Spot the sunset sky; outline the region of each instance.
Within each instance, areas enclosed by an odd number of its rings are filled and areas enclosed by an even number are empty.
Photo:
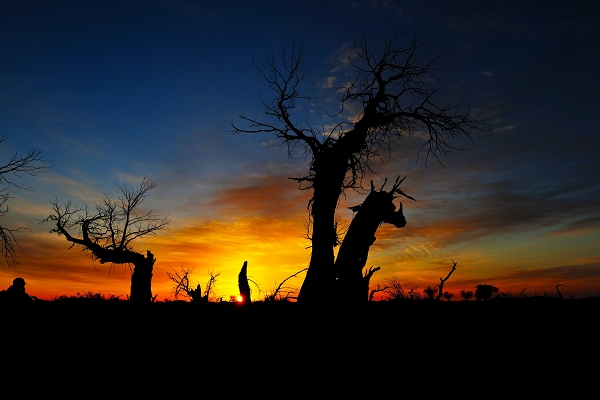
[[[294,114],[299,122],[311,120],[327,124],[327,115],[337,111],[333,91],[352,71],[340,60],[368,30],[374,48],[399,30],[428,39],[419,59],[425,61],[441,52],[451,52],[439,62],[440,100],[469,101],[476,117],[485,120],[493,130],[463,145],[469,149],[442,157],[443,165],[417,156],[420,143],[404,139],[372,179],[379,186],[385,177],[408,176],[401,187],[418,201],[403,201],[407,227],[381,226],[366,265],[383,268],[371,279],[374,286],[395,275],[402,281],[432,287],[457,263],[457,270],[445,286],[458,300],[460,289],[473,290],[476,284],[488,283],[513,293],[542,294],[562,283],[564,296],[585,297],[600,294],[600,67],[599,6],[565,2],[393,1],[230,1],[153,0],[144,1],[5,1],[0,4],[0,134],[8,139],[0,145],[0,165],[17,152],[39,147],[53,168],[35,177],[13,178],[32,187],[32,191],[11,190],[10,210],[0,225],[11,228],[23,226],[17,269],[0,266],[0,289],[6,289],[17,275],[26,279],[28,293],[45,299],[89,291],[126,296],[129,292],[130,270],[122,265],[100,265],[39,222],[50,215],[52,200],[92,205],[105,195],[118,196],[118,186],[137,186],[146,175],[158,183],[143,207],[170,218],[169,229],[137,242],[137,251],[151,250],[157,258],[152,288],[160,301],[170,297],[172,285],[165,272],[182,267],[193,268],[192,281],[204,285],[211,269],[220,274],[215,291],[226,299],[237,293],[237,274],[246,260],[250,277],[260,288],[253,287],[253,299],[261,298],[285,278],[309,265],[309,243],[303,238],[309,195],[289,179],[307,171],[307,160],[299,153],[291,160],[282,144],[269,134],[232,135],[231,122],[242,116],[264,119],[261,99],[270,96],[267,84],[252,62],[280,52],[294,40],[303,41],[306,54],[305,77],[300,91],[313,99],[300,105]],[[339,215],[348,222],[353,216],[348,207],[361,203],[365,195],[349,192],[339,205]],[[303,275],[288,282],[299,288]]]

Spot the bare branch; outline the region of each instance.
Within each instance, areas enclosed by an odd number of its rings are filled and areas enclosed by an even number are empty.
[[[4,165],[0,165],[0,185],[4,184],[9,186],[0,188],[0,216],[6,218],[11,206],[7,204],[13,197],[8,187],[13,187],[19,190],[32,190],[26,183],[19,183],[14,179],[21,178],[23,174],[31,176],[35,176],[52,167],[51,162],[44,159],[44,155],[43,151],[36,148],[32,148],[25,154],[21,154],[18,150]],[[22,227],[12,228],[0,224],[0,248],[1,256],[0,265],[10,267],[15,267],[19,264],[17,260],[16,253],[17,249],[21,249],[16,233],[27,228]],[[0,138],[0,144],[8,140],[5,135]]]
[[[277,299],[277,296],[280,296],[280,293],[284,291],[284,283],[290,279],[307,270],[309,268],[305,268],[291,275],[282,281],[271,294],[265,296],[265,301],[273,301]],[[285,291],[286,296],[282,298],[287,298],[291,294],[295,292],[297,290],[292,289],[290,290]]]
[[[106,262],[119,263],[132,263],[139,257],[144,257],[135,251],[132,245],[133,241],[144,236],[153,235],[166,228],[169,222],[168,216],[160,217],[150,211],[142,214],[137,214],[137,209],[147,196],[149,191],[157,185],[146,176],[138,188],[119,187],[122,195],[115,199],[107,196],[99,203],[95,205],[95,211],[91,212],[87,205],[79,207],[73,207],[70,201],[61,206],[56,198],[52,203],[52,213],[41,222],[51,222],[56,226],[49,231],[66,237],[67,241],[80,246],[85,250],[91,251],[93,259],[98,259],[102,263]]]

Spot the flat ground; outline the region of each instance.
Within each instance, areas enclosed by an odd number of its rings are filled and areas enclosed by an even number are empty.
[[[564,389],[572,396],[578,391],[590,388],[598,372],[598,322],[600,298],[558,300],[545,298],[528,298],[475,302],[443,302],[427,301],[375,302],[358,309],[327,307],[303,311],[294,303],[253,303],[248,309],[232,303],[199,305],[173,302],[137,306],[123,301],[82,300],[39,302],[20,308],[1,306],[2,370],[0,374],[0,394],[2,398],[101,398],[238,398],[243,395],[252,398],[354,397],[357,393],[368,393],[367,398],[404,397],[413,393],[426,398],[458,393],[476,397],[553,394]]]

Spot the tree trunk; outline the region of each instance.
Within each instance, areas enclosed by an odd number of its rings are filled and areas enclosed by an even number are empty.
[[[243,299],[241,304],[247,305],[251,304],[251,292],[247,277],[247,261],[245,261],[238,276],[238,285],[240,293]]]
[[[131,278],[131,284],[130,301],[138,303],[148,303],[152,302],[152,292],[151,285],[153,273],[153,267],[156,260],[151,252],[149,250],[146,257],[134,264],[133,272]]]
[[[366,265],[370,246],[376,241],[375,234],[380,225],[384,222],[389,222],[398,227],[404,227],[406,222],[402,213],[402,207],[397,212],[393,203],[393,192],[378,191],[372,190],[358,209],[349,227],[335,262],[336,290],[336,296],[346,302],[356,304],[368,301],[368,286],[369,280],[363,276],[363,270]],[[365,283],[367,286],[365,291]]]
[[[336,240],[336,234],[334,224],[336,207],[341,194],[346,170],[347,161],[338,162],[332,161],[326,154],[316,158],[313,167],[315,171],[314,189],[312,206],[310,211],[313,222],[312,229],[312,246],[311,257],[306,277],[299,292],[298,301],[302,303],[310,303],[315,304],[323,302],[329,295],[333,295],[335,276],[333,271],[334,263],[334,248]]]

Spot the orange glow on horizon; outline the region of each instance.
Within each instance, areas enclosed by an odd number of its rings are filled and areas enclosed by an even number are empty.
[[[252,301],[261,300],[286,278],[306,268],[310,259],[310,243],[305,239],[306,195],[281,184],[278,179],[266,178],[250,188],[224,190],[211,207],[215,208],[210,218],[174,219],[169,229],[135,243],[135,250],[143,253],[149,249],[157,259],[153,272],[152,289],[158,301],[172,298],[173,283],[165,273],[181,267],[193,270],[189,277],[191,286],[198,284],[204,289],[212,271],[219,275],[215,283],[214,297],[229,299],[229,293],[238,293],[237,277],[244,261],[248,260],[248,278],[252,280]],[[454,259],[459,265],[443,289],[455,294],[452,301],[460,300],[460,290],[473,290],[476,284],[486,283],[517,293],[524,289],[530,295],[553,292],[556,284],[568,285],[562,290],[566,298],[597,295],[600,291],[600,263],[591,238],[588,252],[572,252],[564,251],[569,236],[551,235],[524,243],[517,238],[513,240],[478,242],[476,220],[424,222],[407,216],[408,225],[400,230],[384,223],[376,233],[377,239],[370,250],[367,266],[380,266],[381,270],[371,278],[371,288],[384,287],[386,279],[396,275],[402,282],[418,284],[421,290],[439,283],[439,278],[446,276]],[[0,268],[0,289],[6,289],[18,275],[26,280],[28,293],[42,299],[50,300],[58,296],[89,292],[115,295],[125,299],[130,291],[131,269],[125,265],[107,265],[92,261],[90,254],[70,245],[63,237],[48,234],[48,226],[31,225],[33,230],[22,238],[22,251],[17,254],[20,263],[17,269]],[[353,215],[345,206],[357,203],[355,198],[339,204],[340,215],[348,222]],[[286,286],[299,290],[305,277],[304,272],[286,282]],[[378,293],[375,298],[385,298],[384,293]],[[273,207],[273,198],[278,201],[277,207]]]

